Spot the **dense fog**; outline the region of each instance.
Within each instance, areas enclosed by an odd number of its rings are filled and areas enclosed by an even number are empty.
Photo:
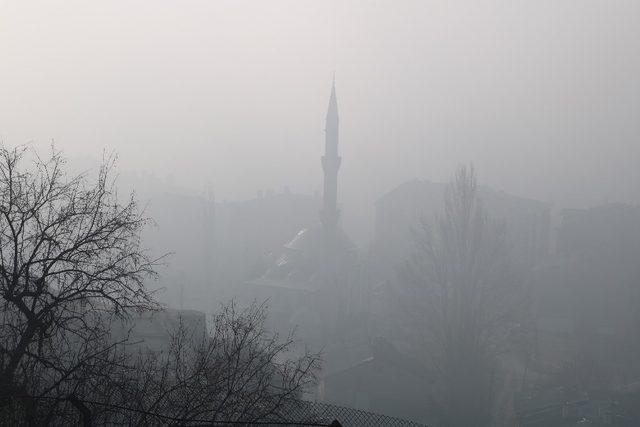
[[[338,422],[342,425],[524,426],[589,424],[640,425],[640,267],[640,3],[631,0],[501,1],[158,1],[69,2],[0,2],[0,293],[2,297],[0,384],[0,419],[23,425],[23,409],[34,424],[100,423],[237,422]],[[176,384],[200,392],[198,402],[185,400]],[[111,419],[97,408],[121,408],[139,402]],[[123,380],[116,385],[95,375],[100,370]],[[157,392],[164,410],[147,405]],[[229,371],[246,380],[238,389]],[[128,365],[135,378],[115,368]]]

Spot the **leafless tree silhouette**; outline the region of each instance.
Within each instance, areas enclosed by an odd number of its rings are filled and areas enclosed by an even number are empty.
[[[148,220],[141,213],[133,196],[124,203],[118,201],[112,180],[113,158],[108,158],[100,169],[96,181],[91,181],[83,174],[71,177],[66,176],[64,158],[54,148],[47,159],[36,157],[26,168],[28,151],[24,148],[10,149],[2,147],[0,152],[0,387],[5,398],[17,394],[41,395],[56,392],[81,368],[85,369],[116,344],[104,339],[109,330],[104,327],[109,318],[126,316],[133,309],[153,309],[157,307],[143,282],[154,274],[155,261],[149,258],[140,246],[139,233]]]
[[[82,421],[86,425],[119,422],[129,425],[167,422],[171,419],[238,420],[276,419],[315,379],[320,359],[304,351],[294,358],[290,353],[295,345],[292,335],[282,340],[264,330],[266,307],[256,305],[239,312],[234,304],[226,305],[214,318],[212,335],[196,332],[181,322],[164,351],[154,352],[132,346],[127,333],[117,339],[112,334],[115,326],[130,325],[131,313],[161,310],[144,281],[154,277],[158,259],[151,259],[140,245],[140,231],[150,221],[144,217],[133,196],[121,203],[114,186],[112,157],[106,159],[94,182],[83,174],[71,177],[66,176],[64,158],[55,149],[46,160],[36,156],[29,162],[30,150],[1,148],[0,156],[0,416],[18,423],[65,425]]]
[[[106,422],[116,419],[129,425],[144,425],[160,422],[167,417],[214,422],[239,422],[278,421],[287,420],[288,413],[306,389],[314,383],[320,362],[319,356],[303,351],[297,358],[290,354],[296,344],[292,336],[282,339],[267,332],[264,327],[266,312],[265,306],[255,304],[241,311],[232,303],[221,308],[212,321],[212,334],[201,336],[181,323],[172,333],[170,344],[166,351],[140,354],[134,358],[128,369],[118,370],[119,378],[110,377],[103,387],[111,392],[109,403],[113,408],[106,407],[102,416]],[[128,408],[122,412],[115,408]],[[100,414],[97,410],[95,414],[97,420]]]
[[[495,390],[492,386],[497,357],[509,344],[517,326],[517,315],[522,306],[522,292],[508,258],[504,227],[488,218],[477,195],[476,177],[472,167],[459,167],[445,193],[444,214],[433,222],[425,218],[414,231],[416,250],[413,257],[401,271],[401,278],[407,286],[410,298],[408,308],[417,322],[414,326],[423,333],[428,363],[436,379],[430,402],[438,409],[444,423],[451,426],[488,425],[491,417],[492,400]]]

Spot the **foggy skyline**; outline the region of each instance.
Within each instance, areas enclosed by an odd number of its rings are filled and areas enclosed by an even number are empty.
[[[0,425],[312,425],[332,427],[640,426],[640,0],[206,0],[0,1]]]
[[[348,221],[350,210],[371,210],[374,199],[402,182],[416,177],[443,182],[458,163],[474,162],[482,183],[514,194],[553,203],[555,207],[582,207],[609,201],[640,202],[638,166],[640,39],[635,17],[640,13],[640,3],[588,1],[497,2],[376,1],[322,2],[280,1],[264,2],[230,1],[182,3],[178,9],[173,2],[46,3],[2,3],[0,16],[1,88],[0,136],[9,146],[30,143],[42,148],[53,140],[68,156],[100,158],[103,148],[117,150],[121,170],[136,170],[174,178],[178,184],[198,192],[210,184],[219,199],[238,200],[255,196],[258,190],[290,188],[294,192],[309,193],[321,190],[324,117],[334,70],[340,110],[342,164],[339,199]]]

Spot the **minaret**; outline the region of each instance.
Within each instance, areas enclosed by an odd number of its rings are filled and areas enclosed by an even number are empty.
[[[323,207],[321,213],[321,219],[322,223],[325,228],[335,228],[337,224],[339,215],[337,207],[337,177],[341,162],[341,158],[338,154],[339,125],[338,110],[335,87],[335,78],[334,78],[330,97],[326,119],[325,136],[325,152],[322,158],[322,165],[324,173]]]

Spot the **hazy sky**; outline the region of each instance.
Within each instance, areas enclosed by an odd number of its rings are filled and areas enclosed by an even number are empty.
[[[333,70],[336,74],[341,121],[342,202],[364,207],[383,192],[412,177],[444,180],[458,163],[474,161],[482,182],[509,192],[563,205],[586,205],[610,201],[640,202],[640,0],[371,1],[130,1],[122,1],[0,1],[0,135],[7,144],[47,144],[52,139],[71,156],[99,157],[104,146],[119,151],[122,168],[150,171],[162,176],[172,174],[180,184],[199,190],[210,181],[220,198],[239,199],[254,195],[258,189],[289,187],[298,193],[319,190],[324,120]]]

